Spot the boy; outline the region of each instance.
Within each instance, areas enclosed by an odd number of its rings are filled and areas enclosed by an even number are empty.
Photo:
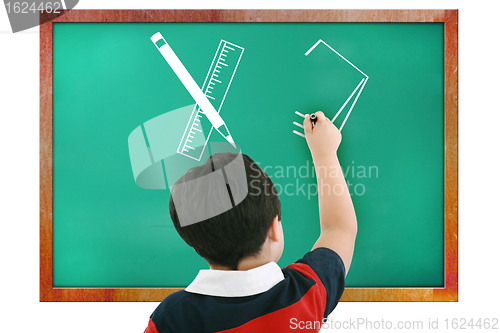
[[[173,293],[164,299],[150,317],[145,333],[182,332],[289,332],[299,329],[318,332],[323,321],[335,308],[344,290],[344,280],[351,262],[357,230],[356,217],[348,189],[342,174],[336,152],[341,140],[341,135],[337,128],[319,110],[314,127],[309,114],[304,119],[305,136],[313,158],[317,176],[321,233],[313,248],[301,259],[283,269],[276,264],[282,254],[284,242],[281,221],[281,205],[271,180],[247,155],[243,156],[248,186],[248,195],[240,202],[232,205],[231,209],[217,215],[217,208],[205,203],[202,195],[192,206],[192,210],[204,210],[208,205],[215,210],[211,218],[187,225],[179,221],[178,208],[172,197],[177,195],[177,202],[186,201],[196,197],[196,180],[235,161],[234,154],[215,154],[202,166],[193,168],[177,181],[172,190],[170,201],[170,213],[178,234],[208,262],[210,270],[201,270],[193,282],[184,290]],[[236,191],[229,188],[228,176],[223,174],[229,191]],[[212,192],[213,186],[204,189]]]

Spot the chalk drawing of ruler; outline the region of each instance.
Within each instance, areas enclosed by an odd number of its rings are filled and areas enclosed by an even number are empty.
[[[238,66],[244,50],[245,49],[227,41],[221,40],[216,52],[202,88],[202,91],[209,100],[214,108],[219,114]],[[195,105],[177,150],[178,153],[198,161],[200,160],[206,147],[214,126],[210,126],[210,130],[207,136],[204,135],[202,124],[206,124],[208,120],[198,105]]]

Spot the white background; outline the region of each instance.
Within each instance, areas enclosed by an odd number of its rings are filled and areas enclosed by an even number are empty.
[[[181,1],[128,0],[116,1],[81,0],[76,9],[158,9],[181,8],[271,9],[292,8],[297,9],[318,8],[359,9],[459,9],[459,154],[460,158],[459,173],[459,303],[340,303],[331,318],[340,321],[362,318],[372,321],[392,321],[394,326],[399,320],[424,321],[426,328],[429,319],[440,318],[440,328],[444,330],[444,318],[500,318],[499,270],[498,265],[500,220],[499,213],[499,133],[500,109],[498,99],[500,92],[498,80],[500,58],[498,13],[493,6],[496,1],[348,1],[326,1],[310,0],[306,2],[269,0],[233,1]],[[11,32],[4,6],[0,10],[0,165],[0,268],[1,290],[0,332],[141,332],[146,328],[148,318],[158,303],[39,303],[39,41],[38,28],[15,34]]]

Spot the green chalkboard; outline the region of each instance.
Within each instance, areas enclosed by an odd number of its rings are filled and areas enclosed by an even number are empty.
[[[169,138],[164,146],[177,149],[194,101],[150,39],[157,31],[162,34],[201,88],[222,39],[244,49],[220,112],[237,144],[271,176],[280,194],[286,247],[278,265],[285,267],[310,250],[319,235],[319,221],[313,164],[304,138],[292,132],[301,129],[292,123],[303,121],[294,111],[304,114],[322,110],[330,119],[348,101],[335,123],[339,128],[351,109],[342,130],[343,140],[338,152],[357,213],[359,228],[354,258],[346,283],[348,287],[442,287],[444,282],[444,33],[442,23],[84,23],[53,23],[53,287],[186,287],[200,270],[209,267],[177,234],[169,217],[168,206],[170,178],[160,190],[141,186],[131,160],[129,142],[130,133],[149,137],[148,121],[173,111],[188,110],[186,121],[166,122]],[[169,160],[158,163],[158,172],[168,178]],[[220,142],[224,139],[214,130],[209,142]]]

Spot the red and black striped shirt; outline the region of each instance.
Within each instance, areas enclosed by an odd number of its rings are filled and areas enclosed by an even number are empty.
[[[274,262],[248,271],[220,271],[206,270],[204,274],[200,274],[186,290],[175,292],[164,299],[151,316],[145,333],[196,332],[223,332],[228,333],[239,332],[269,332],[276,333],[297,331],[300,323],[310,323],[302,327],[313,327],[312,331],[319,331],[320,323],[333,311],[340,299],[344,290],[345,270],[342,260],[335,251],[325,248],[318,248],[306,254],[303,258],[281,270]]]

